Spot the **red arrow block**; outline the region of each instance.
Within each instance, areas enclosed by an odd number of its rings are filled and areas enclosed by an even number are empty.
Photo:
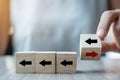
[[[86,56],[92,56],[93,58],[97,56],[99,54],[94,51],[91,52],[86,52]]]

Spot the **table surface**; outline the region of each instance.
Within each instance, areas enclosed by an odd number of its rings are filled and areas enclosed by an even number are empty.
[[[120,59],[115,59],[101,58],[101,60],[97,61],[81,61],[78,57],[77,66],[77,73],[75,74],[16,74],[15,69],[15,60],[14,56],[3,56],[5,57],[0,57],[0,80],[120,80]]]

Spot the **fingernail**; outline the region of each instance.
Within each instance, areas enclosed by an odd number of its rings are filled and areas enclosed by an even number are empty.
[[[97,32],[98,35],[105,35],[105,30],[103,29],[99,29]]]

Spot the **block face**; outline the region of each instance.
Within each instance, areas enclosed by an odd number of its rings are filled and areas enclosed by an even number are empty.
[[[77,59],[77,53],[75,52],[57,52],[56,55],[56,73],[76,73],[76,69]]]
[[[36,53],[35,66],[35,72],[38,73],[55,73],[55,53],[57,52],[38,52]]]
[[[81,60],[99,60],[101,55],[101,41],[97,36],[96,34],[81,34],[80,37],[80,56]]]
[[[97,36],[96,34],[81,34],[80,37],[80,46],[83,47],[101,47],[101,41]],[[97,43],[96,41],[97,39]]]
[[[34,73],[35,72],[35,68],[34,70],[35,66],[34,68],[35,64],[35,54],[34,53],[36,52],[17,52],[16,55],[16,73]]]
[[[82,60],[99,60],[101,55],[101,49],[99,48],[82,48],[81,57],[80,55],[81,59]],[[91,55],[89,54],[95,54],[93,55],[89,56]]]

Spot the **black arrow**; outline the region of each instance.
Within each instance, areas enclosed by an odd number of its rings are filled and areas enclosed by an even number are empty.
[[[44,66],[47,65],[51,65],[53,63],[50,61],[46,61],[44,60],[39,63],[40,64]]]
[[[32,63],[32,61],[26,61],[24,60],[19,63],[20,64],[25,67],[27,65],[31,65]]]
[[[85,42],[89,44],[90,46],[91,44],[92,43],[97,43],[97,39],[92,39],[90,38],[85,41]]]
[[[73,61],[67,61],[65,60],[60,63],[66,67],[68,65],[72,65],[73,63]]]

